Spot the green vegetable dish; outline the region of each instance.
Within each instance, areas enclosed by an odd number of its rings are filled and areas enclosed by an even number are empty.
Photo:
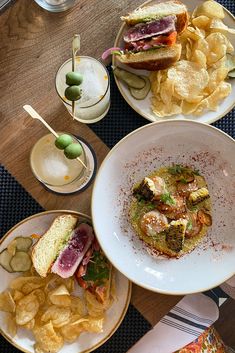
[[[133,200],[131,204],[130,213],[131,224],[137,234],[151,249],[157,253],[168,255],[170,257],[179,257],[193,250],[207,233],[208,228],[212,225],[211,208],[211,202],[209,193],[205,179],[198,171],[186,166],[178,165],[174,165],[169,167],[163,167],[155,171],[146,177],[139,183],[133,186]]]

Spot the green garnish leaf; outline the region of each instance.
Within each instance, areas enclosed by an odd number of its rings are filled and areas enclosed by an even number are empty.
[[[200,174],[199,169],[198,171],[197,169],[193,171],[194,174],[200,176]]]
[[[156,206],[154,204],[150,203],[149,202],[146,206],[146,207],[148,210],[152,210],[156,208]]]
[[[176,164],[176,165],[171,166],[173,167],[168,168],[168,172],[173,175],[181,174],[185,169],[185,168],[180,165]]]
[[[179,178],[179,182],[183,184],[187,184],[188,182],[185,178],[181,178],[180,180]]]
[[[175,203],[176,203],[174,199],[170,194],[171,193],[167,192],[163,194],[162,194],[160,198],[163,203],[170,205],[175,205]]]
[[[96,285],[100,285],[104,283],[105,280],[109,278],[109,265],[108,261],[104,255],[98,251],[95,251],[87,267],[87,271],[84,277],[82,278],[86,281],[91,281],[96,283]]]
[[[114,50],[110,52],[112,53],[110,54],[115,55],[122,55],[121,51],[115,50]]]
[[[198,207],[196,206],[191,206],[190,210],[194,211],[192,212],[198,211]]]
[[[192,222],[190,219],[187,224],[187,228],[186,226],[187,230],[192,230],[193,226]]]

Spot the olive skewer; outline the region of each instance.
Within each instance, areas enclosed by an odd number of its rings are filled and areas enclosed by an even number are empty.
[[[33,119],[37,119],[41,121],[48,130],[57,138],[59,137],[59,135],[53,129],[38,113],[29,105],[24,105],[23,108]],[[84,163],[79,157],[76,157],[76,160],[83,165],[86,169],[88,168]]]
[[[72,72],[76,71],[75,70],[75,64],[76,54],[80,49],[80,35],[78,34],[74,34],[72,42]],[[75,102],[73,99],[72,104],[72,114],[74,120],[75,112]]]

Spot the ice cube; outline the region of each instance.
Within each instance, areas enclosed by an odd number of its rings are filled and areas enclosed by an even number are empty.
[[[83,77],[83,81],[81,85],[82,92],[82,96],[79,102],[83,105],[91,105],[97,102],[104,93],[104,90],[102,82],[99,74],[97,65],[94,65],[92,62],[88,61],[81,61],[78,66],[77,70],[82,73]]]

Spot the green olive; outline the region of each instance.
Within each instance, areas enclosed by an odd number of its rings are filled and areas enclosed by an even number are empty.
[[[80,73],[76,72],[68,72],[66,75],[66,84],[70,86],[71,85],[80,85],[83,81],[83,77]]]
[[[74,86],[70,86],[66,88],[65,92],[65,96],[68,100],[73,101],[74,101],[78,100],[81,96],[81,91],[79,87],[80,86],[72,85]]]
[[[69,159],[74,159],[78,157],[82,154],[82,148],[80,144],[78,143],[73,143],[71,144],[65,148],[64,152],[65,156]]]
[[[55,142],[55,146],[59,149],[63,150],[64,149],[69,145],[73,143],[73,140],[71,136],[67,134],[64,134],[60,135],[60,136],[56,138]]]

